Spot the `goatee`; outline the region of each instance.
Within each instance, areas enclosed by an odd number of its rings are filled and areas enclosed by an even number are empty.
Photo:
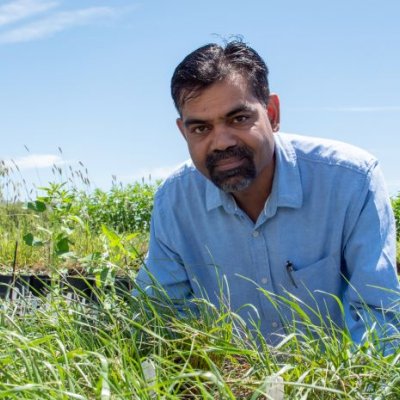
[[[243,190],[247,188],[256,177],[256,170],[253,157],[253,151],[245,146],[236,146],[234,147],[230,147],[223,151],[215,151],[206,157],[206,167],[209,173],[211,181],[222,190],[229,193]],[[219,161],[230,158],[242,159],[243,163],[239,166],[228,170],[219,171],[217,167]]]

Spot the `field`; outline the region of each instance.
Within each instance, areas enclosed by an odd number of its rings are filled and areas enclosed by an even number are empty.
[[[20,201],[22,186],[15,185],[4,165],[0,172],[0,262],[2,275],[46,274],[54,278],[42,297],[8,296],[0,301],[0,398],[15,399],[259,399],[275,398],[299,399],[400,399],[400,348],[387,356],[382,355],[372,327],[363,345],[358,347],[353,345],[347,332],[331,330],[330,335],[320,328],[309,325],[308,334],[300,333],[294,325],[276,348],[268,347],[261,337],[250,333],[238,316],[227,309],[218,309],[204,301],[199,301],[200,316],[177,316],[173,309],[159,307],[144,296],[138,300],[116,288],[114,284],[119,277],[128,277],[132,282],[146,252],[152,201],[158,183],[144,183],[125,186],[114,183],[109,192],[84,190],[88,179],[82,172],[71,172],[66,180],[64,171],[56,171],[57,178],[24,203]],[[96,298],[86,299],[84,292],[68,296],[55,281],[66,276],[91,276]],[[400,195],[392,202],[398,225],[400,221]],[[302,318],[300,307],[293,300],[292,309]],[[72,173],[81,185],[71,178]]]

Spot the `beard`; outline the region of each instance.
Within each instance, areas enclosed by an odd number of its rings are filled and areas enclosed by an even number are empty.
[[[239,191],[246,189],[256,177],[256,170],[253,155],[253,151],[247,147],[243,146],[242,147],[236,146],[235,147],[231,147],[223,151],[215,151],[206,157],[206,167],[209,173],[210,179],[217,187],[227,193]],[[219,171],[217,167],[219,161],[230,158],[243,159],[243,164],[238,167],[229,170]]]

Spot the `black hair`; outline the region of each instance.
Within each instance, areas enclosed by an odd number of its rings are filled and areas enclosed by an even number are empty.
[[[201,47],[186,56],[183,60],[176,68],[171,80],[171,93],[176,109],[180,112],[183,105],[187,99],[196,95],[201,91],[214,83],[221,81],[234,74],[238,74],[246,79],[254,94],[259,101],[265,105],[267,105],[269,99],[268,68],[263,60],[256,51],[240,40],[234,40],[227,43],[223,46],[213,43]]]

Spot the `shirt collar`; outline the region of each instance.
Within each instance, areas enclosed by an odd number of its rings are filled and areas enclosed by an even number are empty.
[[[237,207],[236,203],[234,199],[231,195],[224,192],[215,186],[211,181],[207,179],[206,186],[206,203],[207,211],[210,211],[221,206],[223,206],[225,210],[229,213],[233,213],[236,211]]]
[[[274,133],[275,145],[276,167],[274,177],[273,185],[270,197],[270,203],[275,201],[277,207],[282,207],[301,208],[303,201],[303,192],[297,156],[294,147],[288,138],[284,134]]]
[[[271,216],[275,214],[277,207],[283,207],[300,208],[303,201],[303,193],[296,153],[290,141],[281,134],[275,132],[274,136],[275,144],[275,155],[276,159],[274,179],[271,193],[264,209],[266,215]],[[208,211],[221,206],[229,213],[233,213],[238,209],[234,198],[230,195],[217,188],[211,181],[207,179],[206,188],[206,206]]]

